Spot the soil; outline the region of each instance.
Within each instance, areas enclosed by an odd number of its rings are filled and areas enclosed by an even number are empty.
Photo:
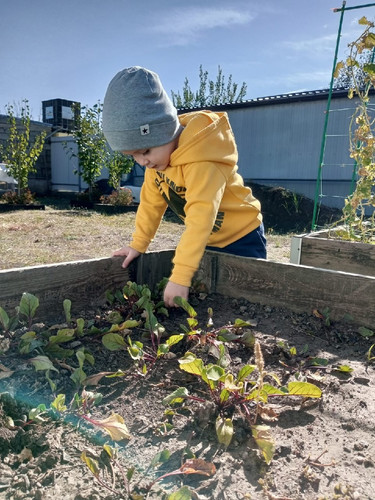
[[[258,184],[249,184],[255,196],[261,203],[265,227],[266,231],[271,230],[277,233],[295,233],[310,232],[312,225],[314,209],[314,201],[300,194],[296,194],[282,187],[267,186]],[[320,227],[332,224],[342,217],[342,210],[323,205],[319,205],[317,209],[315,224]]]
[[[104,433],[76,417],[46,418],[41,424],[25,424],[29,409],[45,402],[47,408],[55,397],[43,372],[36,372],[30,362],[30,355],[20,355],[16,339],[28,328],[18,330],[8,350],[0,358],[0,456],[0,498],[10,500],[22,499],[111,500],[123,498],[146,499],[145,487],[155,478],[177,469],[190,458],[200,459],[214,465],[209,476],[194,473],[169,476],[152,486],[147,498],[235,500],[239,499],[294,500],[342,499],[370,500],[374,498],[373,485],[375,459],[374,400],[375,364],[367,361],[367,354],[372,343],[369,331],[364,331],[349,323],[332,323],[327,315],[318,311],[301,314],[218,295],[194,294],[191,299],[200,327],[206,331],[233,323],[237,318],[253,323],[249,329],[260,344],[267,372],[277,374],[283,386],[293,380],[307,381],[322,389],[322,397],[315,399],[271,397],[262,406],[269,412],[261,411],[256,423],[269,426],[276,446],[273,460],[267,465],[253,438],[248,418],[237,408],[223,415],[233,420],[235,434],[228,448],[218,443],[215,430],[217,408],[212,402],[204,384],[199,378],[180,369],[178,359],[188,350],[208,363],[218,363],[208,342],[204,345],[185,339],[171,348],[172,352],[151,366],[145,376],[139,376],[125,346],[121,351],[110,351],[102,346],[101,335],[88,335],[64,344],[64,348],[78,349],[83,347],[94,356],[95,364],[84,363],[86,376],[103,372],[122,370],[126,376],[100,379],[96,385],[85,388],[103,394],[102,402],[90,412],[93,418],[100,419],[116,413],[123,417],[131,437],[115,443]],[[114,491],[103,488],[80,458],[82,452],[105,463],[104,442],[117,449],[117,461],[124,473],[135,468],[131,486],[133,496],[127,495],[119,467],[106,468],[102,476]],[[76,390],[71,379],[69,366],[78,367],[74,356],[54,365],[59,369],[48,374],[57,386],[55,394],[65,393],[69,402]],[[254,364],[254,349],[232,341],[228,346],[227,370],[236,375],[244,364]],[[179,387],[186,387],[191,394],[209,402],[187,400],[174,408],[174,414],[167,414],[162,400]],[[181,324],[187,325],[187,313],[181,309],[170,310],[169,318],[159,318],[169,334],[182,333]],[[81,316],[101,327],[107,323],[108,310],[83,311]],[[169,449],[170,459],[159,467],[150,465],[155,455]],[[135,328],[131,334],[132,341],[140,340],[150,348],[150,342],[141,336],[143,330]],[[30,328],[40,336],[52,325],[37,323]],[[209,307],[213,310],[213,327],[207,327]],[[254,420],[255,404],[249,406],[250,419]],[[184,486],[191,492],[171,495]],[[349,372],[339,366],[349,366],[353,371]],[[60,324],[51,329],[68,327]],[[274,385],[274,379],[266,380]]]

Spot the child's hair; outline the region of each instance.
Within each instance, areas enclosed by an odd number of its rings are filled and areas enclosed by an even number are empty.
[[[112,150],[117,151],[127,151],[140,150],[163,145],[169,143],[179,135],[181,129],[176,110],[164,89],[157,74],[140,66],[135,66],[123,70],[116,74],[109,84],[104,100],[103,109],[103,132]]]

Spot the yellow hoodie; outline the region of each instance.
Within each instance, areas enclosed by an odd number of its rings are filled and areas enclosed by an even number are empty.
[[[208,111],[197,111],[178,116],[181,124],[184,128],[180,136],[177,149],[171,154],[169,167],[159,172],[146,168],[145,177],[136,218],[135,230],[130,246],[144,254],[156,232],[167,205],[183,220],[186,227],[177,246],[173,262],[174,266],[170,280],[180,285],[189,286],[207,245],[222,248],[239,239],[258,227],[262,221],[259,201],[255,199],[250,188],[244,186],[243,179],[237,172],[237,162],[238,156],[234,136],[226,113],[216,113]]]

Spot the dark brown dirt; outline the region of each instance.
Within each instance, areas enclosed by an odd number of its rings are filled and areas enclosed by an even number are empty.
[[[196,377],[180,370],[178,360],[188,349],[206,362],[217,363],[207,346],[184,340],[172,348],[173,355],[158,361],[144,377],[138,376],[126,348],[113,353],[102,346],[100,335],[85,336],[64,345],[65,348],[84,348],[95,357],[95,365],[84,364],[87,376],[104,371],[125,371],[125,377],[101,379],[97,385],[86,388],[103,394],[103,401],[92,410],[92,418],[106,418],[114,412],[123,416],[132,438],[116,444],[97,429],[76,418],[45,419],[41,424],[22,425],[23,415],[41,403],[50,404],[54,397],[43,372],[35,372],[29,361],[30,355],[19,355],[18,338],[27,328],[18,331],[9,348],[0,358],[0,374],[12,370],[11,376],[0,378],[0,417],[2,421],[0,432],[0,499],[22,499],[111,500],[119,498],[145,498],[144,488],[153,478],[177,469],[191,456],[214,464],[217,472],[210,477],[195,474],[171,476],[153,487],[146,498],[213,499],[316,500],[320,499],[373,500],[373,486],[375,447],[374,414],[375,365],[365,361],[374,337],[365,338],[351,323],[331,323],[327,314],[317,311],[299,315],[286,310],[217,295],[191,297],[201,329],[207,330],[208,308],[212,308],[214,329],[239,319],[253,321],[251,329],[261,346],[267,371],[277,374],[283,384],[296,380],[305,380],[318,386],[324,392],[320,399],[271,398],[264,406],[275,411],[275,420],[270,422],[259,418],[257,423],[268,425],[276,445],[274,459],[267,466],[253,439],[248,419],[237,409],[225,415],[233,420],[235,432],[233,440],[227,449],[217,443],[214,425],[217,412],[212,402],[187,401],[174,409],[174,415],[167,416],[161,400],[179,387],[186,387],[191,394],[210,401],[206,386]],[[140,496],[128,497],[118,468],[107,469],[106,480],[112,485],[112,473],[116,479],[113,489],[122,493],[116,495],[99,484],[79,458],[85,449],[93,457],[100,457],[103,443],[108,443],[118,449],[118,461],[125,472],[135,466],[135,474],[131,484]],[[67,364],[77,368],[77,361],[74,355],[64,366],[55,362],[58,372],[51,371],[50,376],[57,385],[56,393],[66,393],[68,402],[75,391]],[[233,342],[228,345],[229,365],[226,369],[236,374],[242,365],[254,363],[254,350]],[[170,318],[159,318],[168,335],[182,332],[181,324],[187,325],[187,313],[180,309],[170,311]],[[107,311],[83,311],[86,321],[95,319],[97,325],[103,326]],[[165,449],[170,451],[170,459],[160,467],[149,467],[155,455]],[[192,492],[189,496],[169,496],[184,485]],[[151,345],[136,328],[131,335],[132,340],[142,340],[145,346]],[[40,334],[49,326],[38,323],[31,328]],[[337,369],[344,364],[354,370],[348,374]],[[313,361],[316,357],[324,360],[315,365]],[[254,406],[250,407],[250,415],[254,418]],[[173,425],[170,431],[166,423],[170,421]]]
[[[256,184],[250,184],[255,196],[261,202],[266,232],[270,230],[277,233],[302,233],[311,231],[314,211],[314,201],[302,195],[296,194],[281,187],[273,187]],[[316,224],[322,227],[333,223],[342,217],[342,211],[337,209],[321,205],[317,211]]]

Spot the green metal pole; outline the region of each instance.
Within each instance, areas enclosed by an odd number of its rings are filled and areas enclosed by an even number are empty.
[[[345,9],[346,1],[344,0],[342,4],[340,19],[338,32],[337,37],[334,59],[329,92],[326,110],[325,115],[325,120],[324,124],[320,155],[315,194],[313,216],[311,228],[313,232],[316,228],[316,225],[318,210],[319,188],[321,180],[323,163],[325,149],[326,143],[326,134],[328,123],[330,106],[331,102],[333,85],[335,68],[336,68],[338,51],[339,47],[343,20]]]
[[[352,10],[360,8],[370,7],[375,6],[375,3],[369,3],[371,4],[367,4],[350,7],[344,7],[340,9],[339,8],[335,8],[334,7],[333,12],[339,12],[348,10]]]

